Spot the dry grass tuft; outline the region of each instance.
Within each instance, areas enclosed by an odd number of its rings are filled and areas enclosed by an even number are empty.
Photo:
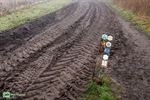
[[[139,15],[143,15],[150,16],[150,0],[114,0],[115,3],[118,4],[123,7],[129,9],[127,10],[131,10],[135,13]]]

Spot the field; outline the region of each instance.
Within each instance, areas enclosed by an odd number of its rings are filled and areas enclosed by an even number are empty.
[[[5,30],[8,29],[12,28],[25,23],[25,22],[29,22],[29,21],[34,19],[37,18],[38,18],[45,15],[49,13],[51,13],[57,10],[70,3],[71,0],[50,0],[50,1],[38,4],[34,6],[30,7],[26,9],[19,10],[15,12],[13,12],[4,16],[1,16],[0,19],[0,24],[1,22],[0,28],[0,32]]]
[[[150,100],[150,66],[150,42],[149,38],[135,28],[128,22],[119,17],[104,0],[75,0],[71,1],[65,0],[56,0],[54,1],[50,1],[50,3],[33,6],[29,9],[25,9],[0,18],[1,25],[0,40],[0,94],[5,91],[9,91],[13,93],[22,93],[26,95],[22,97],[12,96],[13,100],[81,100],[82,98],[86,100],[93,100],[88,97],[94,97],[101,100],[116,100],[116,98],[113,94],[115,93],[107,81],[109,79],[113,80],[114,82],[122,87],[122,93],[119,95],[121,100]],[[97,57],[102,57],[103,54],[99,55],[98,50],[100,45],[101,37],[104,32],[113,37],[113,39],[109,57],[108,66],[104,69],[105,73],[109,78],[103,76],[102,85],[97,86],[95,82],[91,81],[96,65]],[[13,21],[13,25],[9,24]],[[94,95],[90,94],[94,91]],[[0,100],[3,100],[2,96]],[[9,18],[12,14],[14,18],[12,16]],[[85,88],[87,83],[87,88]]]
[[[16,10],[28,7],[35,4],[43,2],[46,2],[48,0],[0,0],[0,15],[8,14],[9,13]]]

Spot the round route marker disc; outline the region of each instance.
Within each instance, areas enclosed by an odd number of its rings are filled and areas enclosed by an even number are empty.
[[[108,55],[103,55],[103,60],[108,60]]]
[[[106,45],[108,48],[111,47],[111,43],[110,42],[106,42]]]
[[[102,37],[103,40],[107,40],[107,37],[109,37],[105,34],[103,34]]]
[[[114,38],[110,35],[106,38],[110,41],[114,40],[112,39]]]

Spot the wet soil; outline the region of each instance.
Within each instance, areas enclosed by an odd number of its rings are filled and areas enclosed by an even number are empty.
[[[85,89],[84,86],[93,74],[93,70],[96,63],[96,57],[98,52],[98,48],[101,36],[104,31],[110,34],[114,37],[110,58],[109,65],[107,69],[108,74],[120,84],[124,89],[122,95],[121,100],[149,100],[150,98],[150,41],[143,33],[136,30],[130,25],[119,17],[116,14],[106,3],[94,0],[79,0],[60,10],[42,17],[33,21],[9,30],[0,33],[0,92],[6,91],[10,91],[13,93],[26,93],[26,97],[15,98],[13,99],[23,100],[21,99],[32,100],[80,100],[81,96]]]

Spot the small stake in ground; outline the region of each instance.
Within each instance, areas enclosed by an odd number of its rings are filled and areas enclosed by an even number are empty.
[[[113,37],[109,35],[109,37],[107,34],[103,33],[101,37],[101,40],[99,48],[98,47],[99,51],[98,49],[99,54],[96,60],[96,66],[94,72],[93,80],[94,80],[98,83],[100,83],[100,80],[101,72],[102,74],[105,70],[106,67],[107,69],[109,57],[110,51],[111,46],[112,46],[111,42],[113,39]]]

